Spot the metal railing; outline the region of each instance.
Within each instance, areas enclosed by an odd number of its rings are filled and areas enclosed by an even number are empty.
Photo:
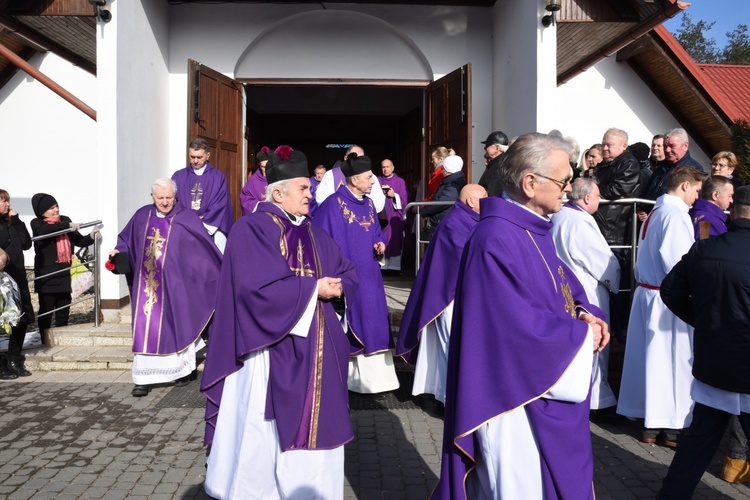
[[[637,242],[640,222],[637,215],[637,205],[647,205],[650,207],[655,204],[655,200],[635,198],[623,198],[623,199],[611,201],[602,199],[600,204],[607,205],[632,205],[630,243],[622,245],[609,245],[611,249],[630,249],[630,265],[629,288],[623,288],[622,285],[623,280],[621,280],[620,292],[631,292],[635,290],[635,269],[637,254]]]
[[[101,238],[100,234],[96,234],[94,238],[94,256],[92,260],[93,266],[92,272],[94,277],[94,292],[93,296],[94,304],[94,321],[95,327],[100,327],[100,252]],[[74,229],[70,228],[31,238],[33,242],[55,237],[75,231]],[[85,301],[91,300],[91,296],[72,301],[70,305],[56,308],[42,314],[37,314],[37,318],[53,314],[55,312]],[[73,265],[41,276],[34,276],[33,282],[35,282],[41,279],[65,273],[70,274]],[[83,223],[78,226],[78,229],[83,229],[95,226],[101,226],[101,220],[97,220],[91,222]],[[78,266],[87,267],[82,263],[76,265]]]
[[[422,245],[426,245],[430,242],[428,240],[422,241],[421,238],[421,219],[420,208],[426,206],[437,206],[441,205],[446,206],[451,206],[455,204],[455,200],[453,201],[424,201],[408,203],[404,209],[404,213],[407,214],[411,209],[415,209],[415,232],[416,240],[415,263],[415,274],[419,270],[421,259],[421,251]]]
[[[639,222],[637,215],[637,205],[643,205],[654,206],[655,200],[635,198],[625,198],[623,199],[611,201],[602,199],[600,204],[628,205],[632,205],[630,243],[622,245],[610,245],[610,249],[630,249],[630,265],[629,288],[624,288],[620,287],[620,291],[625,291],[629,292],[634,290],[635,284],[634,272],[637,254],[637,245]],[[430,242],[421,240],[421,222],[420,207],[432,205],[453,205],[456,201],[442,201],[434,202],[413,202],[408,204],[404,209],[405,214],[411,210],[415,210],[415,234],[416,238],[415,259],[415,273],[419,270],[421,259],[421,248]]]

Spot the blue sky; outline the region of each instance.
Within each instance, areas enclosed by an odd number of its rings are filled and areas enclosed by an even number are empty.
[[[726,42],[726,33],[734,30],[739,23],[750,25],[750,1],[746,0],[692,0],[691,6],[685,11],[690,14],[694,23],[702,20],[708,22],[715,22],[714,26],[707,34],[707,38],[711,37],[715,39],[719,49],[723,48]],[[682,14],[679,14],[672,19],[664,23],[668,30],[674,34],[681,24]]]

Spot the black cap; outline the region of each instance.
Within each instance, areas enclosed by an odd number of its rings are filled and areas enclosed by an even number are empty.
[[[371,161],[368,156],[358,156],[357,153],[350,153],[345,161],[341,166],[341,170],[345,177],[351,177],[372,170]]]
[[[500,131],[494,131],[488,136],[486,140],[481,142],[482,144],[487,145],[491,145],[498,144],[504,146],[508,146],[509,140],[507,136],[504,132]]]
[[[32,196],[32,208],[35,214],[39,218],[41,218],[45,212],[55,205],[58,204],[55,198],[51,195],[44,193],[38,193]]]
[[[115,274],[127,274],[131,273],[131,269],[127,252],[118,252],[113,256],[108,259],[115,267],[110,271]]]
[[[307,159],[303,152],[299,151],[291,151],[288,155],[283,151],[280,152],[281,147],[276,150],[266,166],[266,177],[269,184],[284,180],[292,179],[300,177],[308,178],[309,176]]]
[[[750,205],[750,185],[742,186],[738,188],[734,191],[733,200],[734,204]]]

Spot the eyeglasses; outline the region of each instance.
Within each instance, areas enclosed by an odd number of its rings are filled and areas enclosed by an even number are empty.
[[[571,182],[573,178],[568,178],[564,180],[558,180],[541,174],[535,173],[534,175],[548,180],[553,182],[559,186],[562,192]]]
[[[711,167],[727,168],[728,166],[728,164],[718,163],[710,163]]]

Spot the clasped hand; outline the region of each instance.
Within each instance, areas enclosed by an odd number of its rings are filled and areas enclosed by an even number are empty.
[[[318,297],[323,300],[329,300],[329,299],[341,297],[343,293],[342,280],[339,278],[323,277],[318,280]]]
[[[578,318],[581,320],[589,324],[593,332],[593,346],[595,352],[601,352],[610,340],[610,335],[607,323],[603,320],[588,313],[584,313]]]

